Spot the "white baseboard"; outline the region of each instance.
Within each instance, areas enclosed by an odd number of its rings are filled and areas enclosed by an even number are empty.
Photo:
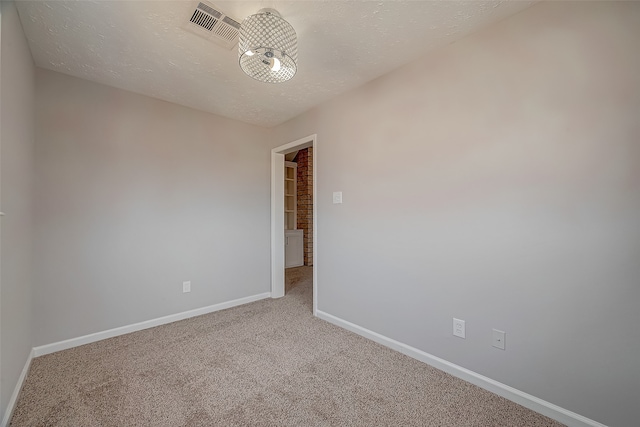
[[[496,394],[541,414],[572,427],[606,427],[605,425],[516,389],[440,358],[367,329],[324,312],[317,310],[317,317],[369,339],[427,364]]]
[[[270,297],[272,293],[268,292],[225,302],[187,311],[154,319],[112,329],[62,341],[35,347],[33,350],[33,356],[36,357],[75,347],[118,336],[186,319],[245,304]]]
[[[34,357],[34,350],[32,349],[29,354],[24,367],[19,377],[16,385],[9,401],[3,418],[0,423],[0,427],[4,427],[8,426],[12,416],[21,390],[30,368],[31,362]]]

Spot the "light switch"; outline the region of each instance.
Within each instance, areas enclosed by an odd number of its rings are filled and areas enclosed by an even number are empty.
[[[339,192],[333,192],[333,204],[342,204],[342,193],[341,191]]]

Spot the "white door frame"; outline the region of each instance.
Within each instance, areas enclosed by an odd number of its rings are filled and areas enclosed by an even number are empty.
[[[308,136],[272,149],[271,154],[271,298],[279,298],[284,296],[285,287],[284,283],[285,279],[284,272],[285,259],[284,236],[284,155],[288,153],[309,147],[313,147],[313,161],[312,165],[313,171],[313,313],[315,317],[317,310],[317,189],[317,134]]]

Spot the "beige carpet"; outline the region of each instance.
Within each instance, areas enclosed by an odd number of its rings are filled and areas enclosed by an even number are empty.
[[[484,390],[311,316],[311,283],[307,268],[304,280],[281,299],[262,301],[114,338],[34,359],[12,420],[11,426],[328,426],[556,426],[560,424]]]
[[[299,285],[303,283],[312,284],[313,267],[309,266],[303,266],[301,267],[297,267],[289,268],[285,270],[285,295],[289,293],[292,289]]]

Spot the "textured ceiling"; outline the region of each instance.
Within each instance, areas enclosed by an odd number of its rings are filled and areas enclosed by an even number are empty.
[[[276,85],[257,82],[244,74],[239,68],[236,48],[228,50],[185,30],[185,26],[198,1],[18,1],[17,7],[36,65],[45,68],[258,125],[273,126],[292,118],[322,102],[384,74],[438,47],[452,42],[480,28],[529,7],[532,2],[496,1],[212,1],[225,13],[239,20],[265,7],[275,8],[296,29],[299,40],[299,66],[297,75],[288,82]]]

